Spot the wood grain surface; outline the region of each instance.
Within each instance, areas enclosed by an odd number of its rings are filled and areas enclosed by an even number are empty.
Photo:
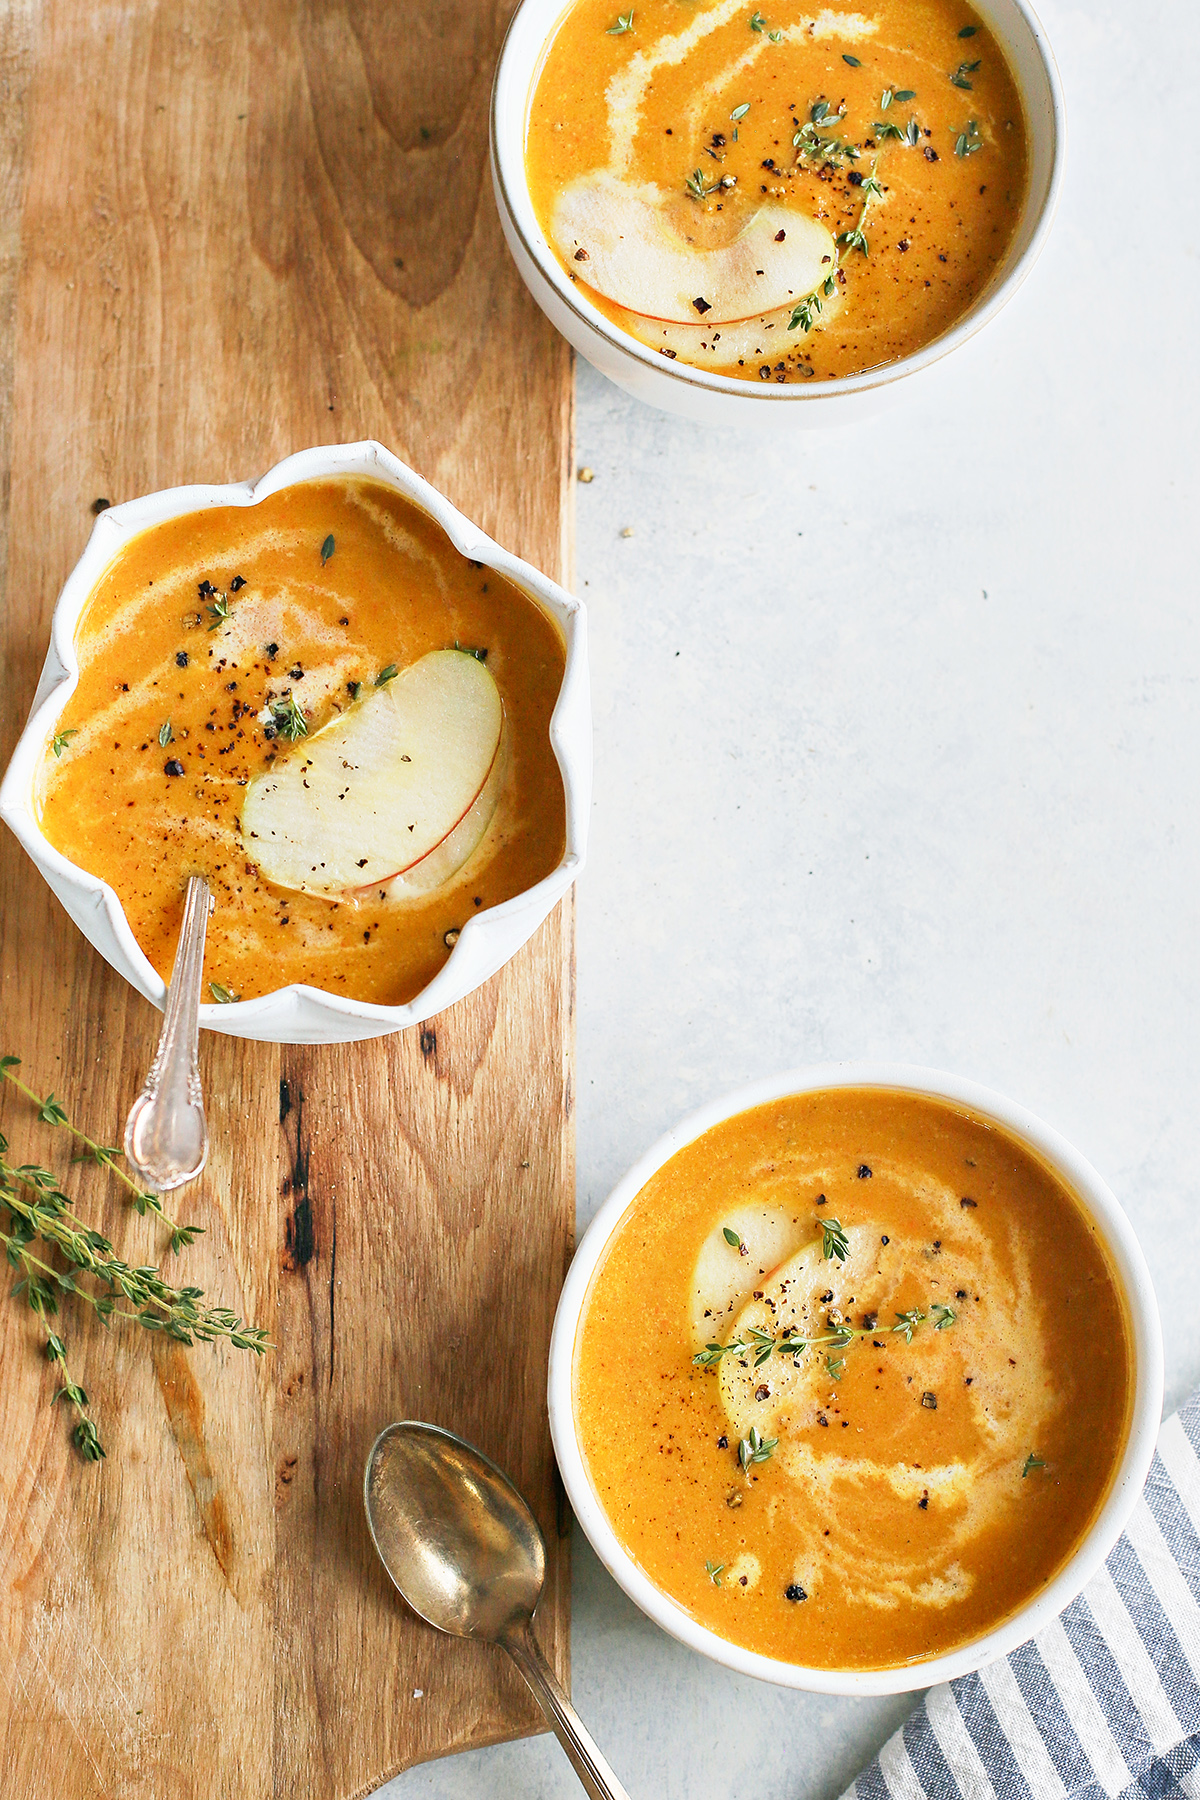
[[[418,1416],[456,1427],[507,1467],[535,1506],[551,1550],[540,1635],[563,1673],[567,1658],[567,1567],[543,1399],[549,1328],[573,1230],[573,911],[566,903],[498,978],[422,1030],[352,1048],[283,1049],[205,1035],[202,1058],[213,1146],[208,1172],[176,1209],[207,1229],[177,1265],[181,1276],[272,1332],[268,1359],[92,1330],[72,1313],[63,1327],[110,1455],[98,1468],[77,1461],[32,1314],[8,1300],[0,1308],[0,1789],[6,1798],[358,1796],[415,1761],[539,1728],[539,1715],[495,1651],[441,1638],[406,1614],[373,1558],[361,1514],[361,1476],[370,1439],[392,1417]],[[2,755],[6,759],[32,698],[57,591],[87,538],[91,505],[189,481],[244,479],[304,445],[377,436],[515,551],[561,579],[569,547],[569,354],[529,300],[506,256],[487,181],[485,104],[509,1],[248,0],[241,8],[212,0],[10,0],[0,14],[0,549],[6,559]],[[7,835],[0,845],[1,1044],[105,1142],[115,1138],[151,1055],[160,1017],[93,954]],[[83,1209],[135,1261],[162,1248],[97,1171],[74,1172]],[[8,1094],[2,1121],[19,1157],[65,1164],[69,1148]]]

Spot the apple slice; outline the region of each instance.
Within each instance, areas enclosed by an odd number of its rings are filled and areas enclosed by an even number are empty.
[[[614,322],[644,345],[696,366],[722,366],[740,361],[756,365],[769,361],[772,365],[793,350],[803,350],[812,337],[799,326],[788,330],[794,306],[790,303],[768,314],[712,326],[691,324],[685,325],[641,315],[624,308],[620,309]],[[839,287],[831,297],[821,295],[822,311],[816,316],[812,330],[819,331],[831,321],[841,307],[842,291]]]
[[[606,298],[636,313],[680,323],[713,325],[760,316],[813,293],[834,269],[835,242],[826,226],[790,208],[768,203],[749,215],[738,234],[724,245],[702,249],[677,230],[675,211],[661,189],[648,185],[635,187],[597,171],[563,188],[556,201],[550,231],[556,249],[571,271]]]
[[[711,1341],[726,1342],[731,1322],[771,1272],[816,1235],[810,1212],[773,1205],[735,1203],[726,1208],[700,1247],[693,1273],[691,1300],[691,1324],[694,1347],[698,1350]],[[737,1241],[732,1243],[725,1233],[732,1232]]]
[[[392,882],[399,875],[416,890],[426,890],[451,878],[465,863],[487,830],[503,788],[503,706],[496,683],[483,662],[468,652],[445,650],[426,654],[381,688],[374,688],[312,736],[301,740],[247,787],[242,810],[242,831],[247,850],[269,882],[286,888],[327,895],[342,895]]]

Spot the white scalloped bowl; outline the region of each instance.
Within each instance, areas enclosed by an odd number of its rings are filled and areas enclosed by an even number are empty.
[[[972,1081],[920,1067],[868,1062],[806,1067],[768,1078],[715,1101],[684,1119],[646,1152],[604,1201],[583,1237],[568,1272],[557,1309],[549,1356],[548,1401],[553,1445],[570,1504],[598,1556],[631,1599],[656,1623],[690,1648],[738,1672],[789,1688],[849,1696],[877,1696],[919,1689],[972,1672],[1006,1655],[1050,1623],[1080,1592],[1111,1552],[1141,1495],[1155,1450],[1163,1398],[1163,1354],[1161,1328],[1152,1281],[1140,1245],[1121,1207],[1096,1170],[1055,1130],[1014,1102]],[[1106,1497],[1090,1526],[1053,1578],[991,1631],[949,1653],[897,1667],[854,1670],[821,1669],[791,1663],[746,1649],[708,1629],[657,1586],[621,1543],[592,1484],[574,1420],[574,1369],[578,1326],[596,1271],[631,1204],[654,1173],[682,1148],[727,1118],[782,1097],[838,1087],[865,1087],[928,1095],[962,1107],[978,1118],[1001,1126],[1051,1168],[1075,1195],[1107,1248],[1127,1310],[1133,1366],[1133,1392],[1126,1440]]]
[[[855,422],[899,398],[896,384],[931,368],[987,324],[1016,293],[1041,253],[1056,211],[1064,170],[1066,123],[1061,82],[1047,37],[1028,0],[973,0],[977,12],[1004,49],[1024,105],[1029,143],[1029,186],[1021,217],[1003,262],[965,315],[918,352],[856,376],[797,384],[753,383],[667,359],[620,329],[570,281],[546,239],[533,208],[524,162],[529,106],[548,46],[567,8],[565,0],[522,0],[511,22],[499,60],[492,94],[490,140],[493,185],[502,227],[518,271],[541,310],[581,355],[626,392],[652,405],[712,428],[746,428],[771,433]]]
[[[368,442],[308,449],[283,460],[254,483],[174,488],[123,503],[102,513],[55,606],[48,653],[28,721],[0,786],[0,815],[14,832],[68,913],[100,954],[156,1007],[164,1006],[165,984],[137,944],[114,889],[62,856],[41,832],[34,803],[34,784],[40,759],[79,677],[73,638],[83,609],[105,569],[133,536],[164,520],[214,507],[251,505],[293,482],[352,474],[382,481],[422,508],[445,532],[458,551],[512,580],[558,623],[566,642],[566,669],[549,732],[563,780],[566,804],[566,848],[559,866],[535,886],[468,920],[445,966],[410,1003],[391,1006],[358,1001],[296,983],[253,1000],[200,1006],[200,1025],[241,1038],[282,1043],[348,1042],[376,1037],[414,1025],[458,1001],[493,975],[529,938],[574,881],[584,859],[591,790],[591,728],[584,605],[536,569],[505,551],[382,445]]]

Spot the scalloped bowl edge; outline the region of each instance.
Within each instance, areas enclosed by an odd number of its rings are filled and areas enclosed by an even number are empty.
[[[558,623],[567,645],[564,677],[550,723],[551,741],[563,780],[566,805],[566,851],[557,867],[533,887],[467,921],[445,966],[409,1004],[391,1006],[353,1000],[297,983],[253,1000],[200,1006],[200,1025],[240,1038],[279,1043],[349,1042],[381,1036],[414,1025],[455,1003],[491,977],[525,943],[571,885],[584,863],[591,791],[592,757],[585,609],[581,601],[487,536],[431,485],[376,441],[317,447],[289,455],[254,482],[176,487],[125,502],[102,512],[55,605],[47,654],[29,717],[0,786],[0,817],[9,826],[79,929],[107,961],[156,1007],[164,1006],[166,986],[136,941],[114,889],[65,858],[41,832],[33,799],[38,764],[79,676],[74,637],[83,609],[106,567],[134,534],[170,518],[216,506],[250,506],[289,484],[328,476],[357,475],[381,480],[422,508],[446,533],[457,550],[512,580]]]

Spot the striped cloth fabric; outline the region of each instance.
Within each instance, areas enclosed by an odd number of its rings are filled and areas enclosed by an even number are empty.
[[[845,1794],[843,1800],[1148,1800],[1200,1800],[1200,1392],[1163,1426],[1147,1486],[1125,1533],[1097,1576],[1053,1624],[999,1663],[934,1689]]]

